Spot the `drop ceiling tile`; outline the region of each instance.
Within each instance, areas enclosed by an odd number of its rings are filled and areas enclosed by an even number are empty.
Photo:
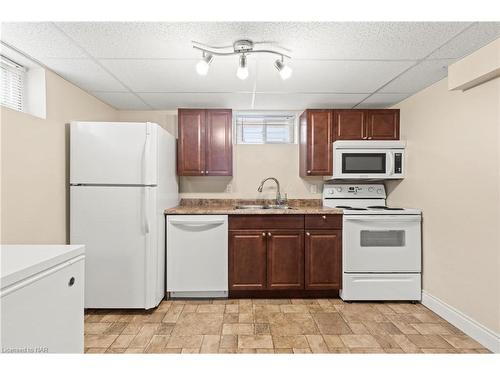
[[[235,40],[248,38],[256,42],[272,42],[291,50],[294,58],[355,59],[421,59],[451,38],[470,24],[465,22],[196,22],[181,22],[177,23],[157,22],[142,23],[120,22],[78,22],[56,24],[96,58],[193,58],[199,54],[190,47],[192,40],[215,46],[231,46]]]
[[[351,108],[369,95],[368,93],[362,94],[300,94],[256,93],[255,100],[254,109],[262,110],[266,109],[285,110],[303,110],[307,108]]]
[[[49,68],[57,73],[67,80],[88,91],[120,91],[124,92],[128,91],[121,83],[92,60],[86,59],[46,59],[45,63]]]
[[[356,108],[387,108],[392,106],[400,102],[408,97],[413,94],[405,93],[392,94],[388,93],[376,93],[371,96],[355,107]]]
[[[454,59],[442,59],[438,60],[425,60],[409,70],[379,91],[383,93],[415,93],[432,84],[446,77],[447,75],[447,67],[456,60]]]
[[[316,60],[297,60],[289,63],[293,70],[292,76],[288,80],[283,81],[274,67],[272,60],[260,60],[258,63],[256,91],[262,92],[271,91],[293,92],[302,93],[306,92],[319,93],[323,92],[334,93],[361,93],[372,92],[395,77],[414,63],[413,61],[338,61]]]
[[[82,50],[76,46],[65,36],[58,31],[51,23],[47,22],[34,23],[28,22],[1,22],[1,40],[30,56],[44,63],[46,58],[85,58],[86,56]]]
[[[117,109],[122,110],[149,110],[152,108],[147,105],[135,95],[131,93],[121,92],[92,92],[91,94],[96,97],[112,106]]]
[[[140,93],[139,95],[142,99],[156,110],[167,110],[181,108],[221,108],[244,109],[251,109],[252,94],[248,93],[176,93]]]
[[[500,37],[500,22],[478,22],[476,24],[432,54],[429,58],[461,58],[473,52]]]
[[[253,90],[255,75],[255,63],[249,60],[248,64],[250,75],[246,80],[241,80],[235,77],[239,59],[235,56],[221,58],[215,57],[206,76],[201,76],[196,73],[195,66],[198,60],[174,60],[170,59],[156,60],[100,60],[100,62],[121,80],[125,84],[134,91],[142,92],[248,92]]]

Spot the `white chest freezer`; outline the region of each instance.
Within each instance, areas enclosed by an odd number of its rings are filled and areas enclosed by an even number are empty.
[[[84,337],[84,245],[2,245],[0,249],[1,263],[1,274],[0,295],[1,311],[0,344],[2,353],[83,353]]]

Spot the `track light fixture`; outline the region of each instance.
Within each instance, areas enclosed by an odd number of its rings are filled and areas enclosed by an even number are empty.
[[[239,79],[244,80],[248,77],[249,73],[247,63],[247,55],[253,53],[268,53],[278,55],[281,57],[275,61],[274,65],[283,80],[290,78],[292,71],[291,67],[284,62],[284,57],[291,59],[290,55],[271,49],[254,49],[254,43],[250,40],[237,40],[232,46],[220,47],[209,46],[193,41],[193,48],[200,50],[203,54],[201,60],[197,63],[196,68],[197,73],[201,75],[207,75],[209,68],[209,66],[213,59],[213,56],[226,56],[239,55],[239,59],[238,68],[236,74]],[[228,49],[232,47],[232,51]]]

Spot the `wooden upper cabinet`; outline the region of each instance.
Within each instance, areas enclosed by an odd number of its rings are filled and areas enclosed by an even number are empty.
[[[267,251],[267,232],[258,230],[244,230],[240,231],[229,231],[229,290],[261,290],[266,289]]]
[[[303,230],[272,230],[268,232],[267,269],[267,285],[269,290],[280,289],[304,289],[304,259]]]
[[[312,176],[332,175],[332,116],[333,114],[331,110],[307,110],[300,116],[300,143],[299,147],[300,163],[300,173],[301,177]]]
[[[206,145],[205,168],[205,175],[214,176],[232,176],[232,110],[207,110],[206,121]]]
[[[178,175],[183,176],[232,176],[232,111],[227,109],[208,109],[178,109],[178,136],[177,169]]]
[[[400,113],[399,109],[378,109],[376,110],[366,110],[365,112],[366,120],[365,118],[366,135],[368,140],[399,140],[400,136],[400,126],[399,121]]]
[[[340,289],[341,285],[342,265],[342,253],[341,230],[306,230],[305,243],[305,289]]]
[[[365,112],[361,110],[352,110],[347,109],[343,110],[334,110],[333,113],[334,118],[333,123],[333,140],[355,140],[366,139],[365,122]]]
[[[205,129],[206,115],[205,110],[185,109],[179,109],[178,114],[178,138],[177,165],[178,175],[183,175],[190,176],[201,175],[205,167]]]

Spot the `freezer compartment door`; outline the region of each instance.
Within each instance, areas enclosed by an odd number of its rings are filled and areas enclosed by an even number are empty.
[[[157,143],[158,125],[150,123],[116,123],[94,122],[72,122],[70,128],[70,184],[156,185],[158,183],[157,168],[158,168]]]
[[[159,252],[164,250],[164,244],[158,244],[159,221],[155,211],[155,204],[157,189],[150,187],[118,187],[72,186],[70,193],[71,214],[70,219],[70,238],[72,244],[84,244],[86,247],[85,308],[150,308],[159,304],[157,289],[162,288],[164,284],[159,285],[158,279],[164,280],[164,275],[157,275],[164,269],[157,267]]]
[[[343,288],[340,294],[342,299],[347,301],[364,300],[396,300],[421,301],[421,274],[343,274]]]

